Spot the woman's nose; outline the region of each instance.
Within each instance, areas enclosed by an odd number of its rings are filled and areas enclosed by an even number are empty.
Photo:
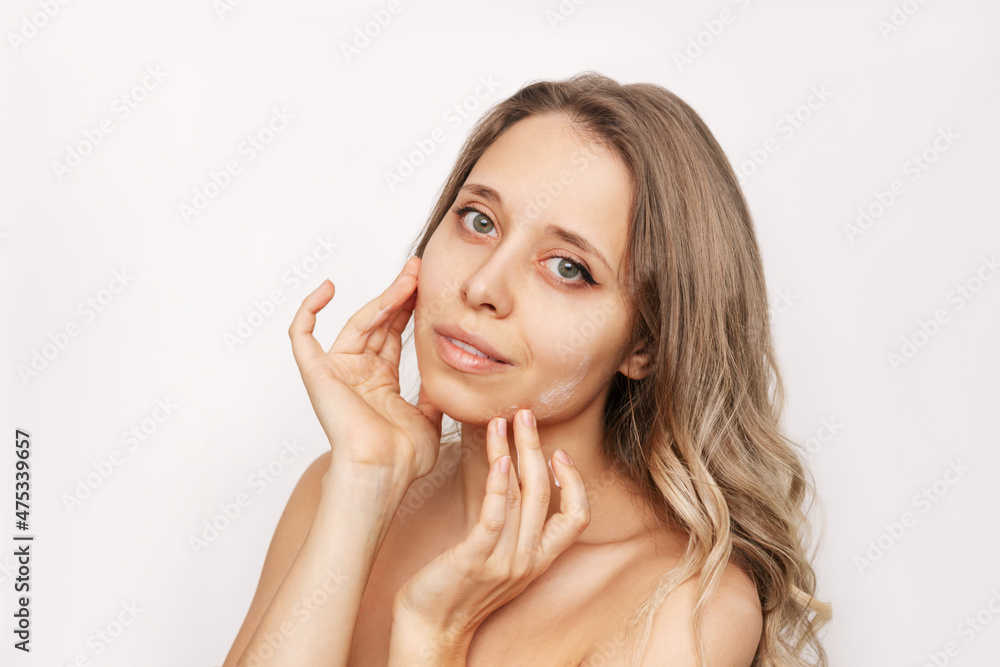
[[[463,286],[463,297],[471,308],[486,308],[499,317],[507,316],[512,306],[512,285],[518,278],[510,254],[498,248],[477,266],[473,266]]]

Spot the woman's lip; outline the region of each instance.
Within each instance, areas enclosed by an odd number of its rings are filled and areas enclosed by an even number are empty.
[[[490,358],[478,356],[455,345],[449,337],[436,332],[435,337],[435,344],[442,359],[452,367],[465,372],[485,374],[500,371],[509,368],[510,364],[494,360]]]
[[[439,334],[473,348],[477,351],[488,356],[493,359],[502,363],[513,365],[504,355],[503,352],[495,348],[490,340],[483,336],[471,332],[456,324],[443,324],[438,326],[434,327],[434,331]]]
[[[457,347],[473,354],[474,356],[485,357],[493,361],[503,363],[502,361],[488,354],[475,346],[453,337],[446,336],[447,339]],[[470,350],[465,348],[473,348]]]

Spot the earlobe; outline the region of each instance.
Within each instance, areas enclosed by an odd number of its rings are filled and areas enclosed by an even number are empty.
[[[649,354],[645,352],[636,352],[623,362],[619,369],[622,374],[634,380],[640,380],[647,376],[652,368],[651,359]]]

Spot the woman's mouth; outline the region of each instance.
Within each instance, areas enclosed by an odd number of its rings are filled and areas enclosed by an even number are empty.
[[[469,352],[478,356],[487,358],[502,364],[502,362],[487,355],[476,348],[461,341],[451,338],[445,337],[455,345]]]
[[[443,360],[455,369],[465,372],[480,373],[491,373],[510,368],[511,365],[491,357],[473,346],[436,332],[435,337],[435,343],[439,353]]]

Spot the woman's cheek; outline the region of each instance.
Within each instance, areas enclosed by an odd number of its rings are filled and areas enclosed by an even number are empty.
[[[593,362],[593,357],[585,357],[578,360],[568,360],[558,371],[547,374],[548,377],[554,378],[553,382],[542,387],[532,401],[534,410],[539,418],[558,416],[566,412],[582,401],[586,401],[591,391],[581,391]]]
[[[458,300],[461,294],[461,283],[455,276],[442,276],[428,272],[421,274],[416,291],[416,303],[414,311],[414,327],[428,319],[428,326],[444,323],[446,319],[453,316],[458,307]]]

